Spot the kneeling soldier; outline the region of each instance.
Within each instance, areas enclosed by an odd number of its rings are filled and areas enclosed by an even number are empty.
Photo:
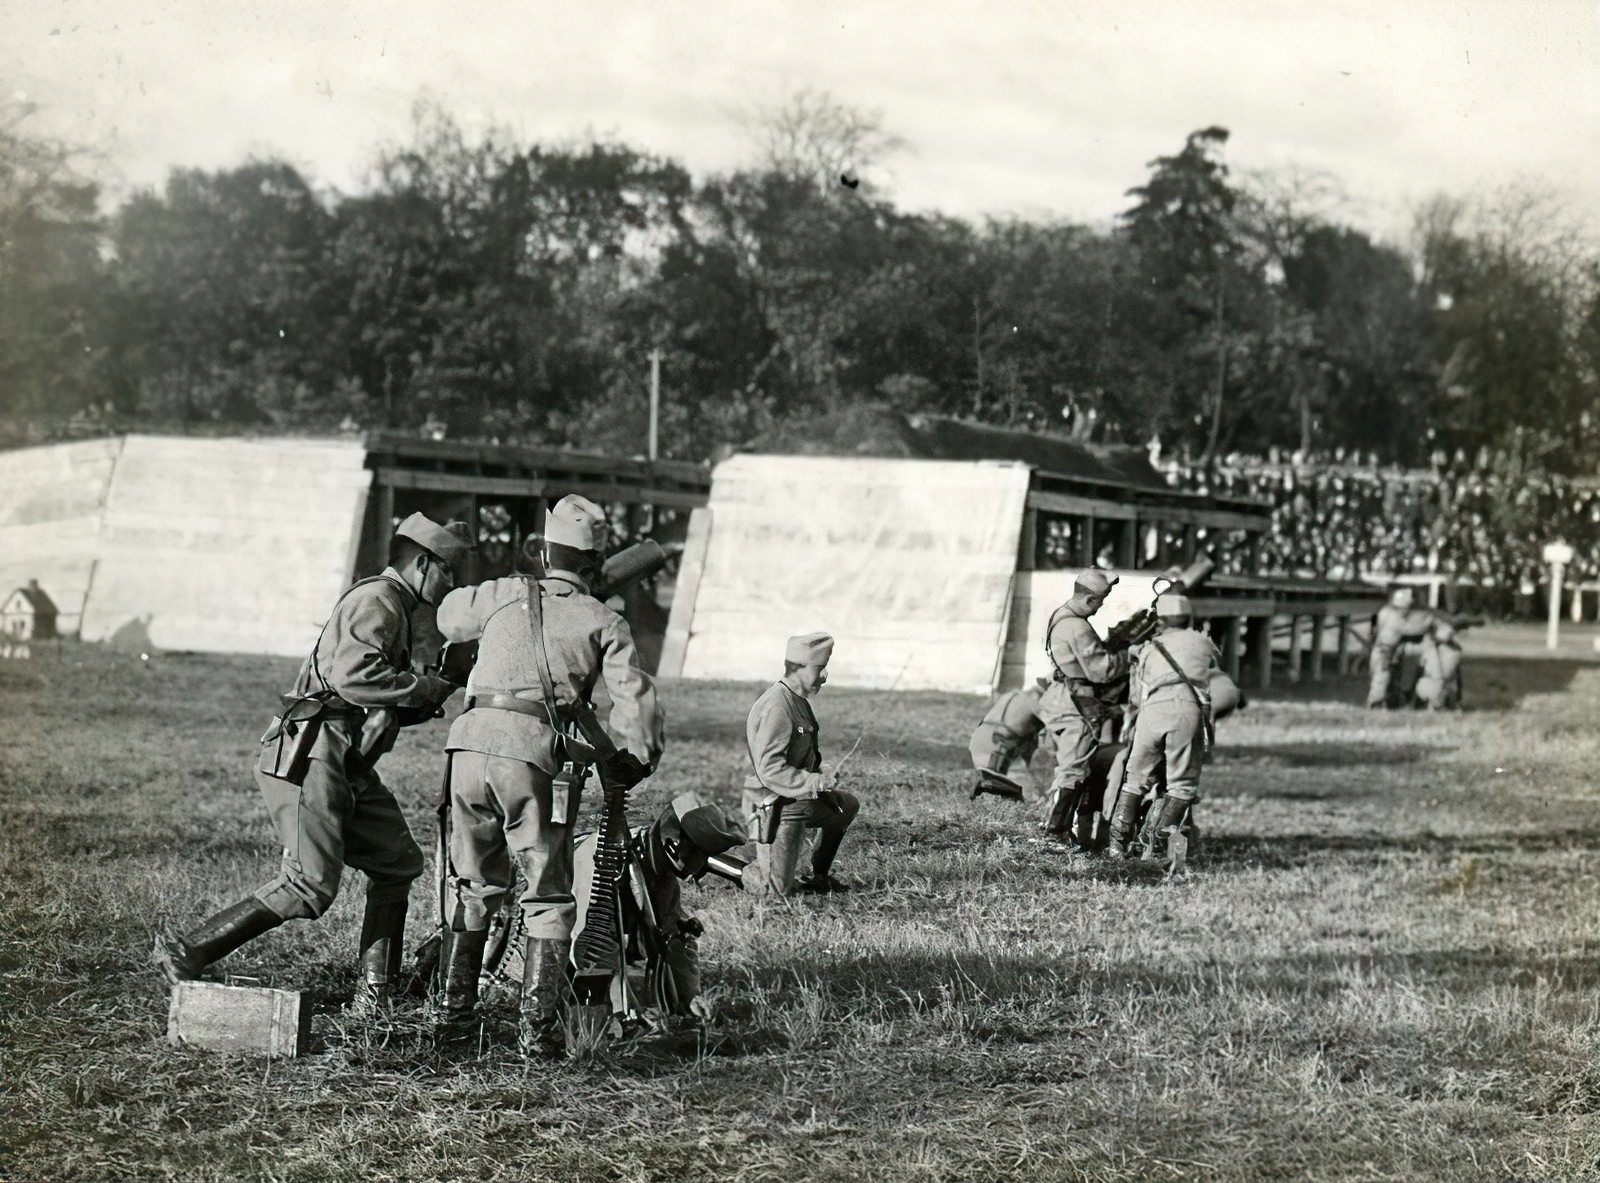
[[[1137,712],[1124,785],[1112,811],[1111,838],[1115,851],[1125,852],[1144,796],[1164,769],[1166,793],[1152,805],[1145,832],[1150,836],[1146,853],[1150,855],[1164,830],[1176,831],[1199,796],[1199,776],[1210,738],[1210,684],[1218,669],[1216,645],[1205,635],[1191,628],[1193,610],[1183,595],[1168,593],[1157,598],[1156,608],[1162,630],[1142,647],[1135,673],[1134,695]]]
[[[417,604],[438,605],[471,551],[465,525],[440,526],[418,513],[403,521],[391,543],[390,566],[379,576],[358,582],[341,596],[284,702],[284,711],[264,736],[255,777],[284,844],[280,876],[184,936],[159,940],[156,954],[171,981],[197,977],[206,965],[291,918],[320,918],[336,898],[344,865],[364,871],[369,880],[360,944],[362,987],[357,999],[375,1000],[386,996],[399,971],[410,886],[424,868],[424,860],[392,792],[381,781],[373,765],[393,743],[399,725],[431,719],[454,688],[439,677],[410,671],[411,619]]]
[[[661,810],[651,825],[634,828],[630,834],[631,855],[641,874],[634,879],[631,916],[642,931],[636,933],[639,952],[645,957],[655,1003],[666,1015],[689,1015],[700,986],[697,938],[704,933],[703,924],[683,908],[680,880],[704,876],[710,860],[747,841],[744,831],[718,808],[691,792],[680,795]],[[599,835],[591,833],[577,844],[575,855],[574,893],[578,902],[574,938],[582,932],[591,892]]]
[[[449,896],[441,963],[444,984],[439,1033],[448,1039],[471,1030],[489,922],[511,885],[514,858],[528,886],[520,901],[526,937],[519,1042],[525,1054],[556,1055],[562,1046],[558,1012],[576,910],[573,888],[573,825],[588,767],[576,758],[575,722],[589,706],[597,681],[603,678],[611,700],[610,730],[637,760],[653,765],[662,752],[662,722],[652,683],[640,666],[628,624],[588,592],[600,573],[608,527],[602,510],[581,496],[569,495],[553,506],[546,520],[544,579],[506,577],[454,592],[439,605],[439,629],[449,642],[482,641],[466,690],[466,709],[454,722],[447,745],[450,762]]]
[[[990,707],[971,737],[969,748],[975,772],[970,783],[974,799],[980,792],[988,792],[1022,801],[1032,786],[1030,777],[1026,786],[1009,775],[1013,762],[1020,764],[1022,774],[1028,777],[1028,766],[1035,752],[1044,724],[1039,713],[1041,695],[1050,685],[1049,680],[1041,678],[1033,685],[1005,694]]]
[[[829,873],[843,837],[859,810],[859,800],[838,788],[838,774],[823,776],[817,725],[810,703],[827,680],[826,668],[835,642],[828,633],[819,632],[791,638],[787,644],[784,677],[757,699],[747,718],[747,743],[754,771],[745,781],[747,808],[753,805],[761,843],[767,845],[765,882],[759,871],[745,872],[749,889],[786,896],[795,890],[825,892],[843,888]],[[796,881],[795,874],[805,831],[818,830],[808,870]]]

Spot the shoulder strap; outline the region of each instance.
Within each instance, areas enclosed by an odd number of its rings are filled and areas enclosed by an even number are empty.
[[[540,678],[546,712],[551,728],[559,735],[563,734],[556,708],[554,684],[548,656],[542,609],[542,587],[536,579],[528,579],[529,619],[536,652],[536,662]]]
[[[1067,676],[1061,668],[1054,654],[1052,646],[1053,631],[1067,608],[1064,603],[1053,611],[1049,619],[1046,630],[1045,645],[1047,655],[1059,680],[1065,683]]]

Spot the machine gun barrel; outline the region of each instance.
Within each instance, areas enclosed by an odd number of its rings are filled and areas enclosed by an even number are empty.
[[[602,601],[655,574],[662,569],[668,559],[667,552],[654,539],[645,539],[613,555],[605,561],[593,595]]]

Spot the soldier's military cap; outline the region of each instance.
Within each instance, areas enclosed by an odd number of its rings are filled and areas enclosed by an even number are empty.
[[[1187,596],[1174,592],[1167,592],[1157,597],[1155,608],[1158,617],[1186,617],[1192,615],[1192,606]]]
[[[473,546],[469,527],[465,523],[455,522],[443,527],[417,511],[407,517],[396,530],[396,536],[412,540],[449,565],[459,573]]]
[[[1120,580],[1116,577],[1108,577],[1103,571],[1092,569],[1079,574],[1074,581],[1074,591],[1078,593],[1105,596]]]
[[[787,661],[802,665],[824,665],[830,659],[834,644],[833,636],[825,632],[820,631],[792,637],[787,642],[785,657]]]
[[[579,495],[569,494],[561,499],[547,514],[544,536],[547,543],[566,546],[581,551],[603,551],[609,532],[604,512],[598,505]]]
[[[743,844],[749,839],[745,826],[733,821],[716,805],[703,802],[697,794],[690,792],[680,795],[671,802],[672,811],[685,838],[706,855],[716,855]]]

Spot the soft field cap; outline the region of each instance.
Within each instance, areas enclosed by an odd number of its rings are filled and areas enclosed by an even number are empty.
[[[720,854],[749,840],[744,824],[733,822],[717,805],[704,803],[693,792],[680,795],[672,801],[672,809],[685,839],[708,856]]]
[[[1192,605],[1186,596],[1176,593],[1166,593],[1159,596],[1156,601],[1156,614],[1160,617],[1169,617],[1188,616],[1192,615]]]
[[[609,534],[605,513],[598,505],[579,495],[569,494],[561,499],[547,514],[544,533],[547,544],[561,545],[584,551],[602,551]]]
[[[441,526],[417,511],[403,521],[395,532],[397,537],[405,537],[417,543],[459,572],[472,549],[469,528],[465,523],[452,523],[448,526]]]
[[[1075,577],[1074,584],[1075,593],[1098,595],[1107,595],[1119,581],[1117,577],[1110,577],[1100,570],[1088,570]]]
[[[834,645],[834,639],[829,633],[819,631],[790,638],[787,643],[785,656],[786,660],[801,665],[825,665],[829,659]]]

